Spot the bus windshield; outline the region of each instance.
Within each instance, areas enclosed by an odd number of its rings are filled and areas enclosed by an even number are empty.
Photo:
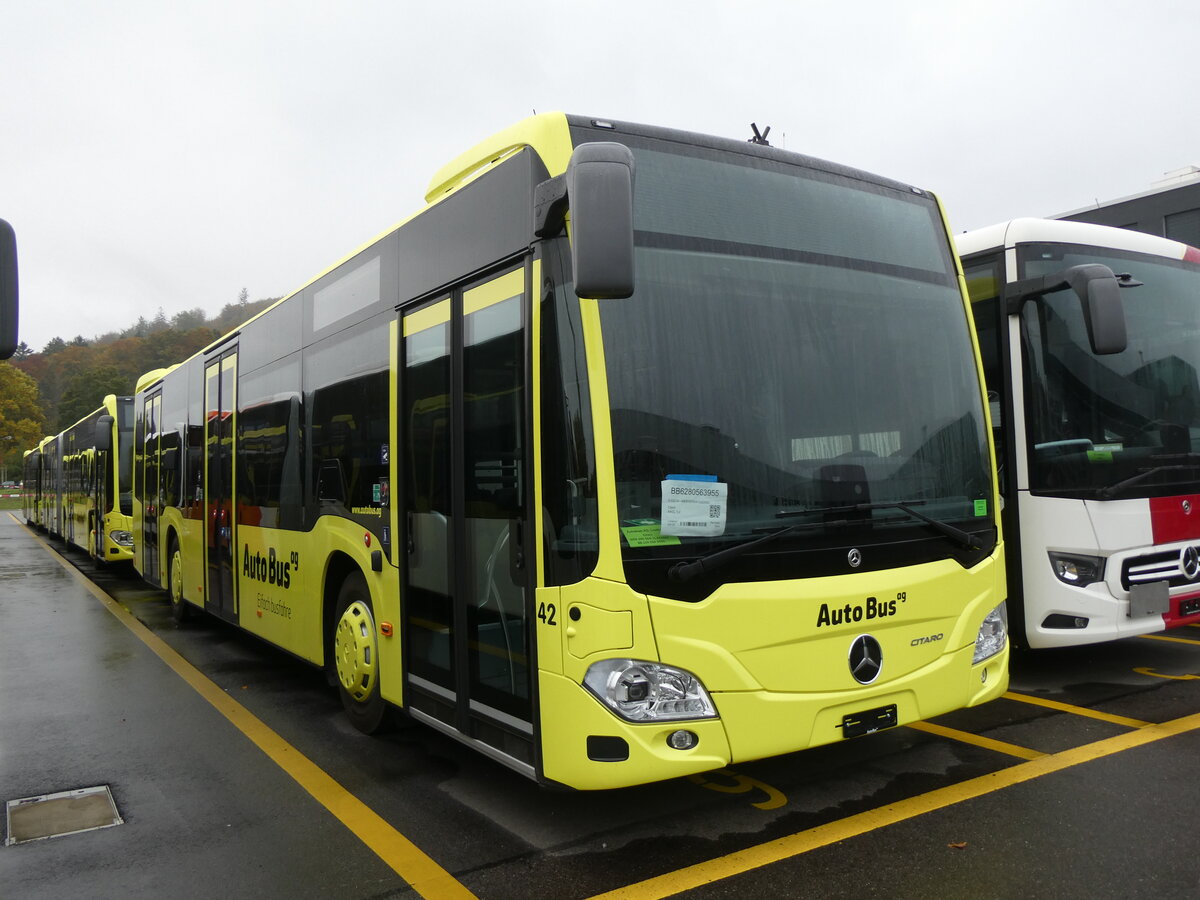
[[[631,299],[599,304],[607,367],[618,507],[627,575],[634,587],[666,597],[688,594],[667,575],[673,562],[710,554],[786,526],[788,533],[745,556],[694,590],[702,595],[721,582],[844,573],[848,549],[891,544],[891,552],[863,552],[860,571],[959,555],[963,548],[911,512],[987,536],[978,547],[994,545],[989,464],[981,394],[966,316],[935,202],[926,195],[786,163],[739,157],[672,154],[634,146],[637,291]],[[675,493],[712,498],[709,504],[674,504]]]
[[[1143,284],[1121,291],[1129,343],[1123,353],[1099,356],[1091,352],[1078,298],[1072,291],[1059,291],[1024,305],[1021,311],[1031,491],[1056,496],[1109,499],[1171,495],[1200,490],[1200,265],[1169,259],[1097,248],[1034,243],[1020,248],[1021,278],[1045,275],[1081,263],[1100,263]]]

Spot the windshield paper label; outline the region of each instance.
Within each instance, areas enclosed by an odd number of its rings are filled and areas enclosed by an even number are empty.
[[[672,545],[677,545],[681,543],[678,537],[662,535],[658,522],[651,520],[635,520],[621,526],[620,530],[630,547],[638,547]]]
[[[662,483],[662,502],[661,531],[662,535],[691,536],[719,536],[725,533],[728,484],[717,481],[715,476],[669,476]]]

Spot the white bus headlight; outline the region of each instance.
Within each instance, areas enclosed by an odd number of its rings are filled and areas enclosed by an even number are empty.
[[[717,714],[708,692],[696,677],[685,670],[659,663],[628,659],[610,659],[591,664],[584,679],[585,686],[603,703],[620,716],[630,721],[643,722],[690,719],[715,718]]]
[[[128,547],[133,545],[133,536],[130,531],[120,530],[109,531],[109,536],[113,542],[121,546]]]
[[[1104,569],[1104,558],[1074,554],[1061,554],[1052,552],[1048,554],[1054,573],[1059,580],[1066,584],[1077,587],[1083,587],[1102,580]]]
[[[987,615],[980,627],[976,639],[973,660],[973,664],[979,663],[995,655],[1004,649],[1007,637],[1007,620],[1006,603],[1002,602]]]

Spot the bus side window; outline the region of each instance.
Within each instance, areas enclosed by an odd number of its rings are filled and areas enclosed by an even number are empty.
[[[544,535],[547,585],[574,584],[588,576],[595,567],[598,556],[598,512],[594,446],[579,303],[570,287],[561,286],[544,294],[542,302],[542,427],[543,445],[542,462]]]

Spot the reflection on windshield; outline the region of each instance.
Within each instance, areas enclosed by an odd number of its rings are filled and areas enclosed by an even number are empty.
[[[1077,296],[1067,290],[1055,293],[1022,308],[1022,329],[1026,368],[1026,402],[1031,449],[1030,478],[1033,491],[1070,496],[1151,496],[1197,490],[1200,474],[1193,454],[1200,450],[1200,268],[1182,263],[1080,248],[1065,254],[1058,248],[1036,246],[1023,249],[1026,278],[1085,262],[1102,262],[1116,272],[1130,272],[1143,286],[1122,290],[1129,346],[1120,354],[1094,356],[1090,350]]]
[[[864,504],[920,503],[923,515],[972,525],[989,516],[990,487],[980,394],[960,296],[952,287],[846,268],[695,252],[638,249],[638,291],[630,301],[600,305],[608,368],[619,512],[628,553],[661,546],[692,554],[778,526],[781,513],[820,522],[830,507],[862,506],[850,516],[875,526],[864,542],[888,540],[886,524],[914,525],[912,518]],[[688,530],[686,514],[677,523],[663,503],[664,484],[689,479],[713,482],[727,489],[720,507],[709,505],[708,514],[721,519],[719,528]],[[797,541],[824,540],[823,529],[797,530]]]

